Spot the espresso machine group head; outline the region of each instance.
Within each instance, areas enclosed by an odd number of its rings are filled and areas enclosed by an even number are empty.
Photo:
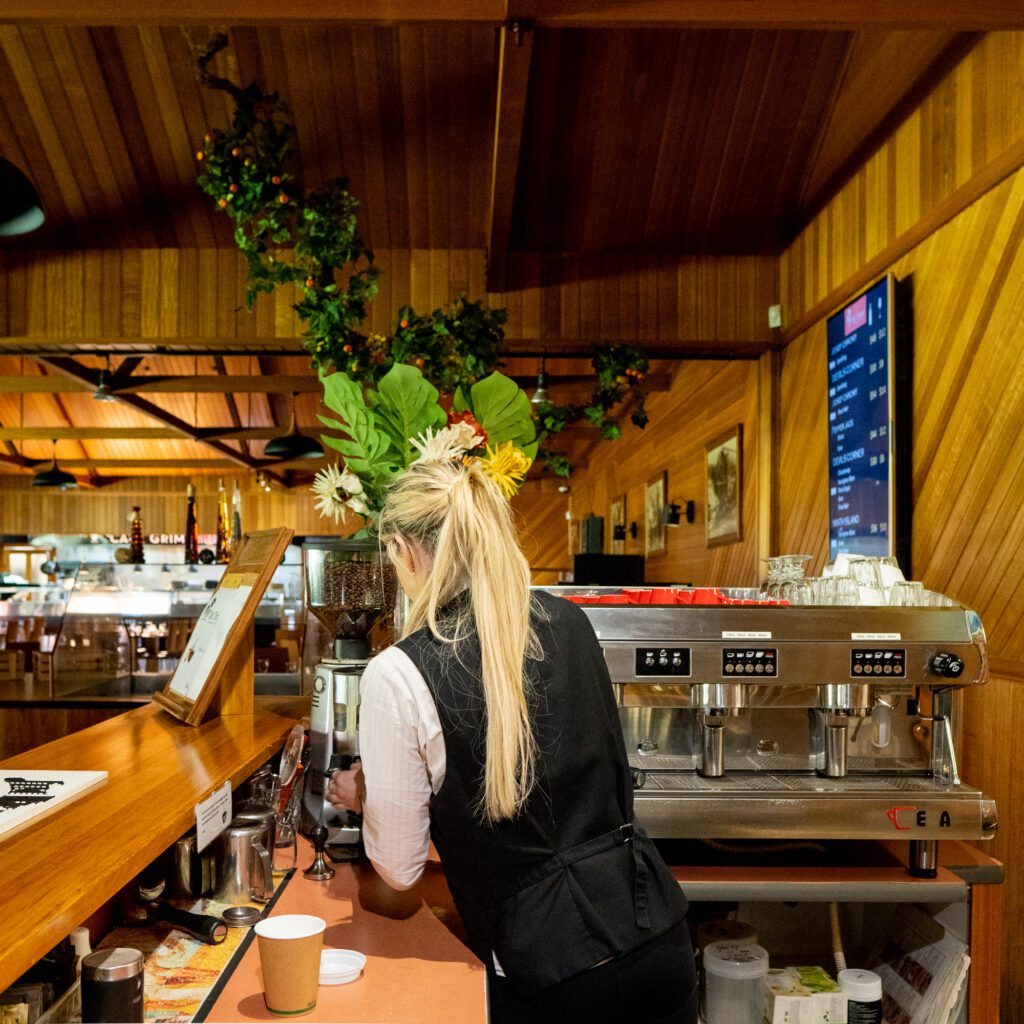
[[[376,541],[333,540],[306,543],[303,548],[307,609],[316,617],[332,639],[330,652],[314,668],[310,718],[310,734],[303,799],[305,823],[311,836],[317,828],[326,829],[320,840],[332,848],[332,858],[343,859],[358,856],[361,835],[359,815],[335,810],[325,799],[326,782],[334,771],[349,768],[358,757],[358,716],[360,680],[371,653],[373,631],[387,627],[395,607],[396,585],[393,567],[382,556]]]

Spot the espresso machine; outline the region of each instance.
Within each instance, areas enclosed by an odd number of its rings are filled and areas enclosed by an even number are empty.
[[[395,607],[396,585],[393,567],[383,558],[377,541],[342,540],[306,542],[303,547],[307,607],[331,638],[329,653],[314,668],[303,796],[303,829],[312,837],[318,856],[306,874],[312,878],[328,878],[333,872],[323,859],[323,850],[335,861],[356,859],[361,851],[360,815],[334,809],[325,798],[326,783],[333,771],[349,768],[358,757],[358,716],[360,679],[371,654],[375,632],[389,629]]]
[[[940,839],[990,840],[998,827],[995,802],[960,780],[955,750],[957,693],[987,682],[988,672],[984,630],[976,613],[953,602],[927,607],[793,606],[752,602],[748,591],[719,590],[724,605],[650,605],[581,603],[602,645],[615,690],[633,776],[636,815],[652,837],[665,839],[756,840],[907,839],[911,875],[934,877]],[[559,588],[550,593],[587,601],[626,595],[615,588]]]

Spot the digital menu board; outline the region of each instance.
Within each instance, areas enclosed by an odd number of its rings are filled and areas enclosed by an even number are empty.
[[[895,387],[893,329],[894,281],[890,274],[827,320],[829,496],[830,559],[843,552],[870,556],[895,555],[894,532],[894,413]]]

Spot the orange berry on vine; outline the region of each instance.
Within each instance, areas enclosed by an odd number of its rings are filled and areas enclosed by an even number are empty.
[[[308,288],[312,288],[315,283],[314,278],[311,276],[306,278],[305,285]]]
[[[218,201],[218,206],[222,209],[226,208],[228,204],[226,198],[219,198]]]
[[[272,184],[276,185],[280,185],[282,180],[280,176],[274,175],[271,179]]]
[[[239,186],[233,182],[229,187],[229,192],[233,193],[237,193],[239,190]]]
[[[289,202],[289,198],[286,194],[282,193],[278,197],[278,202],[281,204],[286,204]]]
[[[400,321],[400,326],[403,330],[409,326],[409,322],[404,319]]]
[[[231,148],[231,154],[233,157],[237,157],[241,155],[241,150],[238,146]]]
[[[204,142],[208,143],[212,142],[212,135],[208,133],[207,132],[204,136]]]
[[[344,344],[343,347],[343,351],[345,354],[349,354],[352,352],[352,348],[351,344]]]
[[[205,153],[201,150],[196,152],[195,157],[197,161],[202,161],[205,157]]]
[[[414,361],[417,368],[423,368],[425,360],[421,357],[417,357]]]

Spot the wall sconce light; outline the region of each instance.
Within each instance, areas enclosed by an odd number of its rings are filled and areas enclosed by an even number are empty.
[[[636,521],[632,521],[629,526],[629,533],[631,538],[635,540],[637,538],[639,530],[638,529],[638,525]]]
[[[676,527],[680,525],[681,519],[684,514],[687,523],[692,524],[695,519],[695,501],[687,500],[681,503],[677,502],[670,503],[663,506],[661,520],[667,526]]]

